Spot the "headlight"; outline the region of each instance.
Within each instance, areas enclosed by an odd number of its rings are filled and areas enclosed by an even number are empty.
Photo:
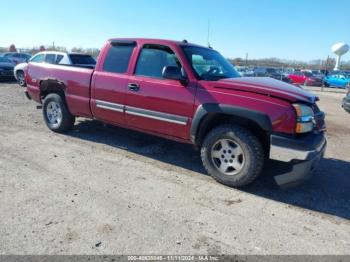
[[[296,112],[297,120],[295,132],[298,133],[305,133],[309,132],[313,130],[315,126],[314,119],[314,113],[311,107],[308,106],[303,104],[293,104],[293,106]]]

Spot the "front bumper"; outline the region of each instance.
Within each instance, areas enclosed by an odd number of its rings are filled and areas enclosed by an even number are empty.
[[[0,73],[0,78],[13,78],[14,76],[13,70],[1,70]]]
[[[292,167],[291,171],[274,177],[277,184],[283,187],[291,186],[299,183],[309,178],[320,160],[323,156],[326,149],[327,143],[324,132],[312,134],[301,138],[296,138],[288,136],[278,135],[271,135],[270,159],[285,162],[291,165]]]

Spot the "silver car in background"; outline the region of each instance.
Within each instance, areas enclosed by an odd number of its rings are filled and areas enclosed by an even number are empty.
[[[29,62],[33,61],[37,63],[46,63],[73,66],[89,68],[94,68],[96,63],[95,59],[91,56],[87,54],[74,53],[70,53],[54,51],[44,51],[36,54],[29,59]],[[22,63],[17,65],[14,69],[14,75],[17,81],[20,86],[26,86],[25,78],[25,74],[27,65],[27,63]]]

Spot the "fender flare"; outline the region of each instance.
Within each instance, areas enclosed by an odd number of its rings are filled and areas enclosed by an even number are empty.
[[[223,114],[240,117],[241,118],[245,118],[254,122],[261,127],[264,131],[268,132],[272,132],[272,124],[269,116],[261,112],[246,108],[236,106],[221,104],[209,103],[199,105],[196,111],[192,120],[190,131],[190,138],[193,143],[197,145],[197,136],[200,125],[202,121],[208,114],[212,113]]]

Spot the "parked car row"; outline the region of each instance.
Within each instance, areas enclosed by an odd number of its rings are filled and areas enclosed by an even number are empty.
[[[262,67],[248,68],[240,66],[236,66],[236,68],[239,74],[243,77],[270,77],[284,82],[291,83],[291,80],[284,73],[284,72],[275,68],[269,67]]]
[[[341,71],[327,72],[324,70],[297,70],[290,68],[279,69],[271,67],[260,67],[250,68],[241,66],[237,66],[236,68],[240,75],[246,77],[270,77],[281,81],[298,85],[317,86],[334,87],[345,88],[350,82],[350,72],[339,72]],[[12,52],[4,53],[0,55],[2,59],[0,62],[0,78],[12,78],[14,77],[21,86],[26,86],[24,74],[28,61],[33,61],[41,63],[68,65],[89,68],[94,68],[96,61],[89,55],[85,54],[71,53],[52,51],[46,51],[35,54],[32,58],[29,54]]]
[[[298,70],[287,68],[289,69],[280,69],[269,67],[257,67],[253,68],[241,67],[237,67],[237,70],[241,76],[248,77],[254,76],[257,77],[269,77],[283,81],[288,83],[292,83],[297,85],[316,86],[334,87],[345,88],[350,82],[350,72],[334,71],[331,72],[323,70]]]
[[[280,80],[284,82],[291,83],[291,79],[284,75],[283,72],[277,69],[268,67],[258,67],[254,69],[254,76],[261,77],[270,77],[275,79]]]

